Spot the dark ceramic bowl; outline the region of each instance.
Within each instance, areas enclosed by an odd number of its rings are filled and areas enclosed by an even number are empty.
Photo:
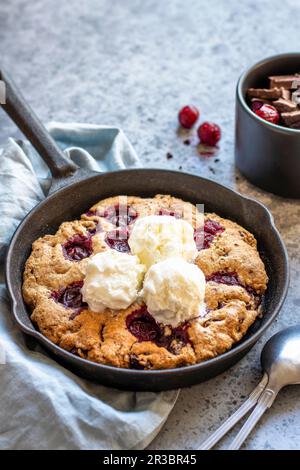
[[[268,76],[273,75],[295,73],[300,71],[300,53],[288,53],[270,57],[261,61],[246,71],[238,81],[236,93],[236,123],[235,154],[236,164],[238,168],[250,182],[265,190],[281,196],[293,198],[300,198],[300,130],[287,128],[270,123],[262,119],[253,112],[246,101],[247,88],[255,88],[268,87]]]

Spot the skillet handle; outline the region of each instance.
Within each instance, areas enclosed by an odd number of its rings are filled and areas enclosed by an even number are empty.
[[[57,145],[37,116],[25,100],[21,93],[7,74],[2,70],[0,70],[0,79],[5,85],[5,102],[2,106],[4,110],[10,117],[35,148],[50,169],[52,176],[57,178],[62,178],[75,173],[78,168],[78,166],[66,157]]]

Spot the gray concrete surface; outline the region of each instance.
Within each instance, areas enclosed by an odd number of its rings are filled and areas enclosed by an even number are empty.
[[[253,1],[217,0],[164,0],[94,0],[62,2],[58,0],[12,0],[8,2],[1,1],[0,16],[1,64],[10,72],[42,120],[76,121],[118,125],[123,128],[138,152],[144,165],[180,169],[209,177],[233,187],[264,202],[271,210],[288,249],[291,261],[291,283],[288,297],[278,319],[259,343],[238,365],[213,380],[182,391],[174,409],[159,435],[150,445],[150,449],[193,449],[235,409],[256,384],[261,375],[259,358],[261,347],[270,335],[281,328],[299,322],[300,308],[299,274],[300,270],[300,202],[279,198],[255,188],[236,172],[233,159],[234,125],[234,94],[236,82],[243,69],[262,58],[275,53],[298,50],[299,41],[300,3],[292,0]],[[246,443],[246,449],[300,449],[300,397],[298,387],[290,387],[281,392],[272,409],[267,413]],[[177,112],[182,105],[192,102],[200,107],[202,119],[214,120],[220,124],[223,135],[217,159],[200,157],[195,147],[183,145],[181,137],[177,135]],[[19,136],[14,126],[1,110],[0,115],[0,145],[4,144],[9,136]],[[173,159],[167,161],[166,152],[174,154]],[[226,447],[226,439],[221,446]]]

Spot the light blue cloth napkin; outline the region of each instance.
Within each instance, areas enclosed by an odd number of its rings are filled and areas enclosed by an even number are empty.
[[[147,446],[156,435],[167,418],[177,399],[178,391],[172,391],[159,393],[141,392],[127,392],[111,389],[83,380],[59,365],[51,359],[37,346],[29,349],[25,337],[13,322],[6,290],[3,281],[3,256],[12,233],[27,212],[43,198],[49,184],[49,172],[45,164],[28,143],[10,140],[0,155],[0,252],[1,256],[0,287],[0,449],[141,449]],[[94,125],[72,124],[53,124],[48,125],[48,130],[74,162],[83,167],[103,171],[141,166],[134,150],[121,129]]]

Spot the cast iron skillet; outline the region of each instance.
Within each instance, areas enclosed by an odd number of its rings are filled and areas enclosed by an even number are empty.
[[[263,205],[215,182],[191,174],[157,169],[140,169],[116,171],[104,174],[89,172],[79,169],[64,156],[10,80],[0,71],[0,77],[6,84],[6,103],[3,107],[35,147],[50,168],[53,178],[52,188],[47,198],[36,206],[25,218],[15,232],[8,250],[6,264],[6,277],[7,287],[11,298],[13,315],[19,327],[28,335],[39,341],[56,360],[79,375],[106,385],[123,389],[157,391],[188,386],[198,383],[218,374],[234,364],[246,354],[278,314],[287,292],[288,284],[288,262],[286,250],[269,212]],[[214,211],[239,223],[254,233],[259,242],[259,248],[265,262],[270,280],[264,303],[264,317],[256,321],[242,341],[226,353],[208,361],[194,365],[177,369],[148,371],[118,368],[94,363],[76,356],[55,345],[35,329],[31,321],[21,293],[22,277],[25,262],[30,253],[32,242],[39,237],[56,231],[61,222],[77,218],[98,200],[111,196],[121,194],[153,197],[157,193],[165,193],[174,195],[191,202],[205,204],[205,210]]]

